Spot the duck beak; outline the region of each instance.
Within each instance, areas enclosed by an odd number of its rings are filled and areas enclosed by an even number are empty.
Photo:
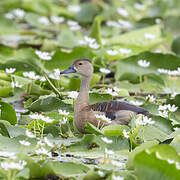
[[[71,65],[69,68],[59,73],[62,74],[75,73],[77,71],[74,69],[74,65]]]

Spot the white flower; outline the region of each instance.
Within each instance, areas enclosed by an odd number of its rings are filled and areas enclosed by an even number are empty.
[[[180,169],[180,163],[176,162],[176,167],[179,171]]]
[[[167,105],[160,105],[158,108],[159,111],[163,111],[168,109]]]
[[[60,80],[60,70],[58,69],[53,69],[53,73],[51,73],[50,72],[49,77],[56,80]]]
[[[118,49],[120,50],[120,53],[127,55],[131,53],[133,51],[130,49],[122,48]]]
[[[40,76],[35,74],[35,72],[31,71],[27,72],[23,72],[23,76],[26,77],[27,77],[33,80],[37,80],[41,77]]]
[[[1,162],[1,164],[0,164],[2,168],[6,171],[10,170],[8,169],[13,169],[22,170],[27,163],[26,161],[22,160],[20,160],[20,161],[16,163],[17,162]]]
[[[63,124],[67,124],[65,123],[69,120],[68,119],[67,117],[63,117],[63,120],[60,122]]]
[[[39,80],[42,82],[45,82],[46,80],[47,79],[43,76],[40,76]]]
[[[77,98],[79,93],[76,91],[69,91],[71,92],[67,92],[69,98],[76,99]]]
[[[124,180],[124,177],[112,175],[112,180]]]
[[[21,140],[18,142],[22,145],[26,146],[30,146],[31,143],[27,141],[23,140]]]
[[[7,74],[10,74],[15,72],[16,70],[16,68],[6,68],[5,70]]]
[[[140,106],[144,104],[143,103],[142,101],[135,100],[131,100],[130,103],[136,106]]]
[[[137,122],[137,124],[145,126],[144,125],[150,124],[151,125],[155,123],[155,121],[152,121],[152,118],[148,118],[147,116],[143,116],[143,118]]]
[[[69,20],[68,19],[67,24],[70,26],[74,26],[78,25],[78,22],[77,21]]]
[[[98,172],[97,172],[100,177],[104,177],[105,176],[104,172],[99,170]]]
[[[13,82],[12,80],[11,85],[12,88],[19,87],[17,88],[22,88],[22,84],[21,86],[18,82]]]
[[[68,10],[76,13],[80,11],[81,9],[82,8],[78,5],[70,5],[66,8],[68,8]]]
[[[176,127],[172,129],[175,131],[176,131],[180,130],[180,128]]]
[[[151,63],[145,60],[139,60],[138,63],[139,66],[144,67],[149,67],[150,64]]]
[[[43,60],[51,60],[52,58],[52,57],[49,52],[44,52],[37,50],[35,52],[38,57]]]
[[[165,111],[158,111],[159,116],[161,116],[165,118],[169,117],[168,116],[168,111],[164,110]]]
[[[118,51],[114,50],[108,50],[106,51],[109,56],[114,56],[118,54]]]
[[[70,113],[65,110],[63,110],[59,109],[58,111],[60,115],[66,116],[70,115],[68,114]]]
[[[44,118],[44,116],[40,114],[33,114],[29,115],[30,117],[30,118],[38,120]]]
[[[115,87],[113,87],[113,90],[117,92],[120,92],[121,90],[119,88]]]
[[[64,17],[55,16],[51,16],[50,18],[51,20],[54,24],[58,24],[64,22]]]
[[[48,137],[44,137],[44,141],[49,147],[53,147],[53,144],[46,138]]]
[[[177,107],[173,104],[172,107],[169,103],[167,106],[167,107],[170,112],[174,112],[179,108]]]
[[[154,50],[155,53],[161,53],[163,52],[159,49]]]
[[[148,95],[147,97],[146,95],[146,100],[150,101],[148,102],[153,102],[157,99],[152,95]]]
[[[121,15],[125,17],[128,17],[128,13],[126,9],[121,8],[117,8],[117,12]]]
[[[111,71],[109,69],[103,68],[98,69],[101,70],[99,71],[105,74],[109,74]]]
[[[129,137],[128,133],[129,134],[125,129],[123,129],[123,133],[124,137],[128,139]]]
[[[47,149],[46,151],[46,149],[42,147],[43,148],[40,148],[36,150],[35,151],[36,154],[39,155],[43,155],[51,157],[51,153],[50,152],[49,153]]]
[[[19,18],[23,18],[25,15],[26,14],[24,10],[22,9],[17,8],[19,9],[14,9],[12,12],[15,16]]]
[[[106,24],[107,26],[112,27],[120,28],[120,24],[118,22],[112,21],[107,21]]]
[[[161,19],[160,18],[156,18],[155,20],[156,24],[157,24],[161,23]]]
[[[171,164],[175,163],[175,161],[171,159],[169,159],[167,160],[169,164]]]
[[[157,70],[159,73],[168,74],[168,70],[167,69],[159,68]]]
[[[145,33],[144,36],[146,39],[155,39],[156,37],[156,35],[149,33]]]
[[[75,25],[77,26],[70,26],[70,30],[72,31],[76,31],[81,29],[81,26],[79,25]]]
[[[111,119],[107,118],[105,115],[101,114],[95,114],[95,117],[99,120],[101,120],[107,123],[111,123]]]
[[[119,95],[115,92],[112,92],[114,91],[110,88],[108,88],[107,90],[106,88],[106,93],[111,95],[112,96],[117,96]]]
[[[109,155],[113,155],[114,153],[115,152],[106,148],[105,149],[105,153]]]
[[[111,144],[113,141],[105,137],[100,138],[106,143],[109,144]]]
[[[98,49],[100,46],[98,43],[94,42],[95,43],[91,43],[90,42],[89,47],[93,49]]]
[[[8,19],[13,19],[14,18],[14,14],[13,14],[10,12],[9,12],[5,14],[5,17]]]
[[[27,130],[26,131],[26,136],[28,136],[30,138],[35,138],[36,136],[31,132]]]
[[[6,157],[7,159],[7,157],[12,159],[16,159],[15,153],[14,152],[10,152],[0,151],[0,157]]]
[[[39,23],[47,26],[50,25],[50,21],[49,20],[46,16],[41,16],[43,17],[38,18],[38,21]]]
[[[123,20],[119,19],[118,22],[119,26],[122,28],[127,29],[132,27],[132,24],[128,21]]]
[[[143,5],[139,3],[135,3],[134,5],[134,9],[135,8],[138,10],[144,10],[145,9],[144,5]]]
[[[124,167],[124,163],[118,161],[114,161],[114,159],[111,163],[115,166],[120,167]]]
[[[41,119],[43,121],[47,123],[52,123],[54,120],[48,117],[45,117]]]

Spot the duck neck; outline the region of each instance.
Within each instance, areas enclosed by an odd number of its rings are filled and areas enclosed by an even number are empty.
[[[89,105],[89,89],[91,78],[91,76],[83,76],[81,81],[81,85],[79,94],[76,102],[78,103],[76,104],[80,104],[81,108],[82,107]]]

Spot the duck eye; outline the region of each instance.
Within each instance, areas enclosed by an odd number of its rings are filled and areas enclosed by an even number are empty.
[[[79,63],[79,65],[82,65],[82,63]]]

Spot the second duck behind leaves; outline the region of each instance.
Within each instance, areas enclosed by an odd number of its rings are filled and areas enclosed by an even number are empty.
[[[78,72],[82,77],[80,91],[75,103],[74,110],[74,121],[77,128],[80,132],[85,133],[85,122],[88,122],[92,124],[97,127],[100,127],[112,124],[117,124],[126,125],[130,122],[132,114],[142,114],[147,116],[151,115],[153,115],[143,108],[121,101],[110,101],[102,102],[90,105],[89,102],[89,89],[91,78],[93,74],[93,66],[90,60],[88,59],[78,59],[73,62],[73,63],[69,68],[61,72],[61,74],[73,73]],[[96,118],[96,114],[104,115],[112,120],[110,123],[105,123],[101,122]]]

